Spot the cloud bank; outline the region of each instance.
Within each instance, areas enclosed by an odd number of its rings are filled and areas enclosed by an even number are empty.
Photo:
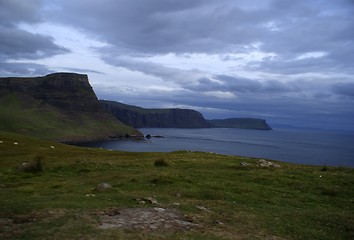
[[[91,81],[99,97],[122,101],[147,107],[189,107],[199,110],[208,118],[239,117],[260,117],[268,119],[271,124],[281,123],[308,127],[353,129],[354,73],[353,61],[354,41],[354,3],[350,0],[283,1],[279,0],[194,0],[150,0],[54,1],[20,1],[0,0],[0,74],[5,75],[32,75],[52,71],[76,69],[89,72]]]

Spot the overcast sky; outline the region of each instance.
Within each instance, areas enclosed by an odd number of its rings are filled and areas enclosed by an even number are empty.
[[[354,0],[142,0],[0,0],[0,76],[37,76],[59,71],[85,73],[89,75],[90,82],[99,98],[113,100],[149,108],[164,107],[190,108],[202,112],[206,118],[255,117],[267,119],[270,124],[288,124],[296,126],[330,129],[354,129]]]

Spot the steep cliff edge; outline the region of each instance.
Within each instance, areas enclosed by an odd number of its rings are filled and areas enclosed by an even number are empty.
[[[105,109],[113,114],[118,119],[124,123],[130,126],[137,128],[203,128],[207,128],[212,127],[212,124],[205,120],[203,116],[200,112],[194,110],[184,109],[148,109],[124,104],[117,102],[112,101],[100,100],[101,103],[104,108]]]
[[[87,75],[71,73],[54,73],[43,77],[27,78],[18,78],[14,77],[6,78],[0,78],[0,130],[18,133],[59,141],[84,141],[101,140],[129,135],[141,135],[140,132],[120,122],[103,109],[89,83]]]
[[[267,124],[266,120],[262,119],[252,118],[230,118],[228,119],[218,119],[210,120],[208,121],[216,127],[233,128],[247,129],[264,130],[272,130],[272,128]]]

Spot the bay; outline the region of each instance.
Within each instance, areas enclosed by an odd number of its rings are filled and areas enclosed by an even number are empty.
[[[149,134],[153,136],[162,136],[165,138],[152,138],[146,141],[124,141],[118,140],[81,144],[81,146],[96,147],[114,150],[138,152],[167,152],[183,150],[211,152],[239,156],[263,158],[301,164],[329,166],[345,166],[354,167],[354,133],[346,133],[310,131],[279,129],[272,131],[249,130],[224,128],[188,129],[158,128],[145,128],[140,130],[144,135]]]

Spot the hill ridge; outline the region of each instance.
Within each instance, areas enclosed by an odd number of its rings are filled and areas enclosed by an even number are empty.
[[[125,125],[116,119],[102,108],[89,82],[87,75],[74,73],[54,73],[40,77],[14,77],[0,78],[0,130],[25,134],[60,141],[88,141],[109,139],[113,137],[124,137],[128,135],[143,135],[138,131]]]

